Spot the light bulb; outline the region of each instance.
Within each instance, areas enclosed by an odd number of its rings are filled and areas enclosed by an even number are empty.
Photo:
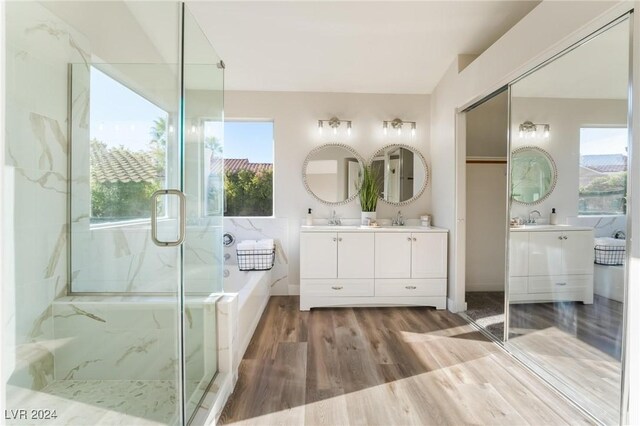
[[[550,131],[549,126],[550,125],[545,125],[544,129],[544,133],[543,134],[544,138],[549,138]]]
[[[414,139],[416,135],[416,124],[414,124],[416,123],[412,124],[411,131],[411,135]]]
[[[322,120],[319,120],[318,123],[318,133],[321,134],[323,133],[323,124]]]
[[[399,137],[402,133],[402,128],[400,127],[398,127],[397,132],[397,133]]]
[[[388,133],[388,124],[385,120],[385,122],[383,122],[383,134],[386,136]]]
[[[348,122],[347,125],[347,135],[350,136],[351,136],[351,122]]]
[[[333,134],[336,135],[337,135],[337,127],[333,127]]]
[[[192,133],[195,133],[196,131],[196,126],[194,125],[192,125],[191,130]]]
[[[169,132],[172,133],[173,133],[174,129],[174,126],[173,125],[169,125]]]

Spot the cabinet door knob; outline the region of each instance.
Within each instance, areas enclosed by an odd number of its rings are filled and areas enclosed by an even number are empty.
[[[333,237],[333,240],[334,242],[338,240],[337,239],[336,237]]]
[[[413,241],[417,241],[417,240],[414,236],[412,239]]]
[[[411,237],[407,237],[407,241],[411,241]]]
[[[418,287],[409,285],[404,287],[407,289],[410,290],[414,290]]]
[[[339,236],[338,241],[342,241],[342,237],[340,237]]]
[[[564,238],[562,236],[558,236],[558,239],[561,240]]]
[[[566,240],[569,238],[567,236],[563,236],[563,239]]]
[[[339,290],[343,289],[343,286],[332,286],[331,288],[334,290]]]

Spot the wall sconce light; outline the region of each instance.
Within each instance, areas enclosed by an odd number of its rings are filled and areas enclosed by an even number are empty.
[[[545,138],[549,138],[550,130],[550,125],[546,124],[534,123],[528,120],[519,125],[519,138],[532,138],[539,135]],[[539,132],[538,128],[542,129]]]
[[[348,120],[341,120],[334,116],[328,120],[318,120],[318,130],[319,134],[323,133],[324,124],[327,123],[329,127],[333,129],[333,135],[337,135],[338,128],[342,123],[346,123],[347,127],[347,136],[351,136],[352,121]]]
[[[383,132],[385,136],[388,134],[388,129],[390,125],[392,129],[396,130],[398,135],[402,135],[402,128],[404,124],[411,124],[411,136],[415,138],[416,132],[416,122],[410,121],[404,121],[398,118],[396,118],[390,121],[383,121]]]

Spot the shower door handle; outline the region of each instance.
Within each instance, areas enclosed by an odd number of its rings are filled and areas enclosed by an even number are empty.
[[[186,214],[186,197],[182,191],[175,189],[161,189],[153,193],[151,197],[151,238],[154,243],[155,244],[162,247],[168,247],[179,246],[184,241],[186,228],[185,222]],[[176,195],[179,200],[179,232],[178,239],[174,241],[162,241],[158,239],[157,233],[158,229],[157,222],[157,199],[163,195]]]

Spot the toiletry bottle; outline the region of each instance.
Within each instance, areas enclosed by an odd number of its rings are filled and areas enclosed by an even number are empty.
[[[549,221],[550,225],[556,225],[557,223],[557,218],[556,209],[554,208],[552,208],[552,212],[551,212]]]
[[[310,207],[306,216],[306,224],[307,226],[311,226],[313,225],[313,221],[312,210]]]

